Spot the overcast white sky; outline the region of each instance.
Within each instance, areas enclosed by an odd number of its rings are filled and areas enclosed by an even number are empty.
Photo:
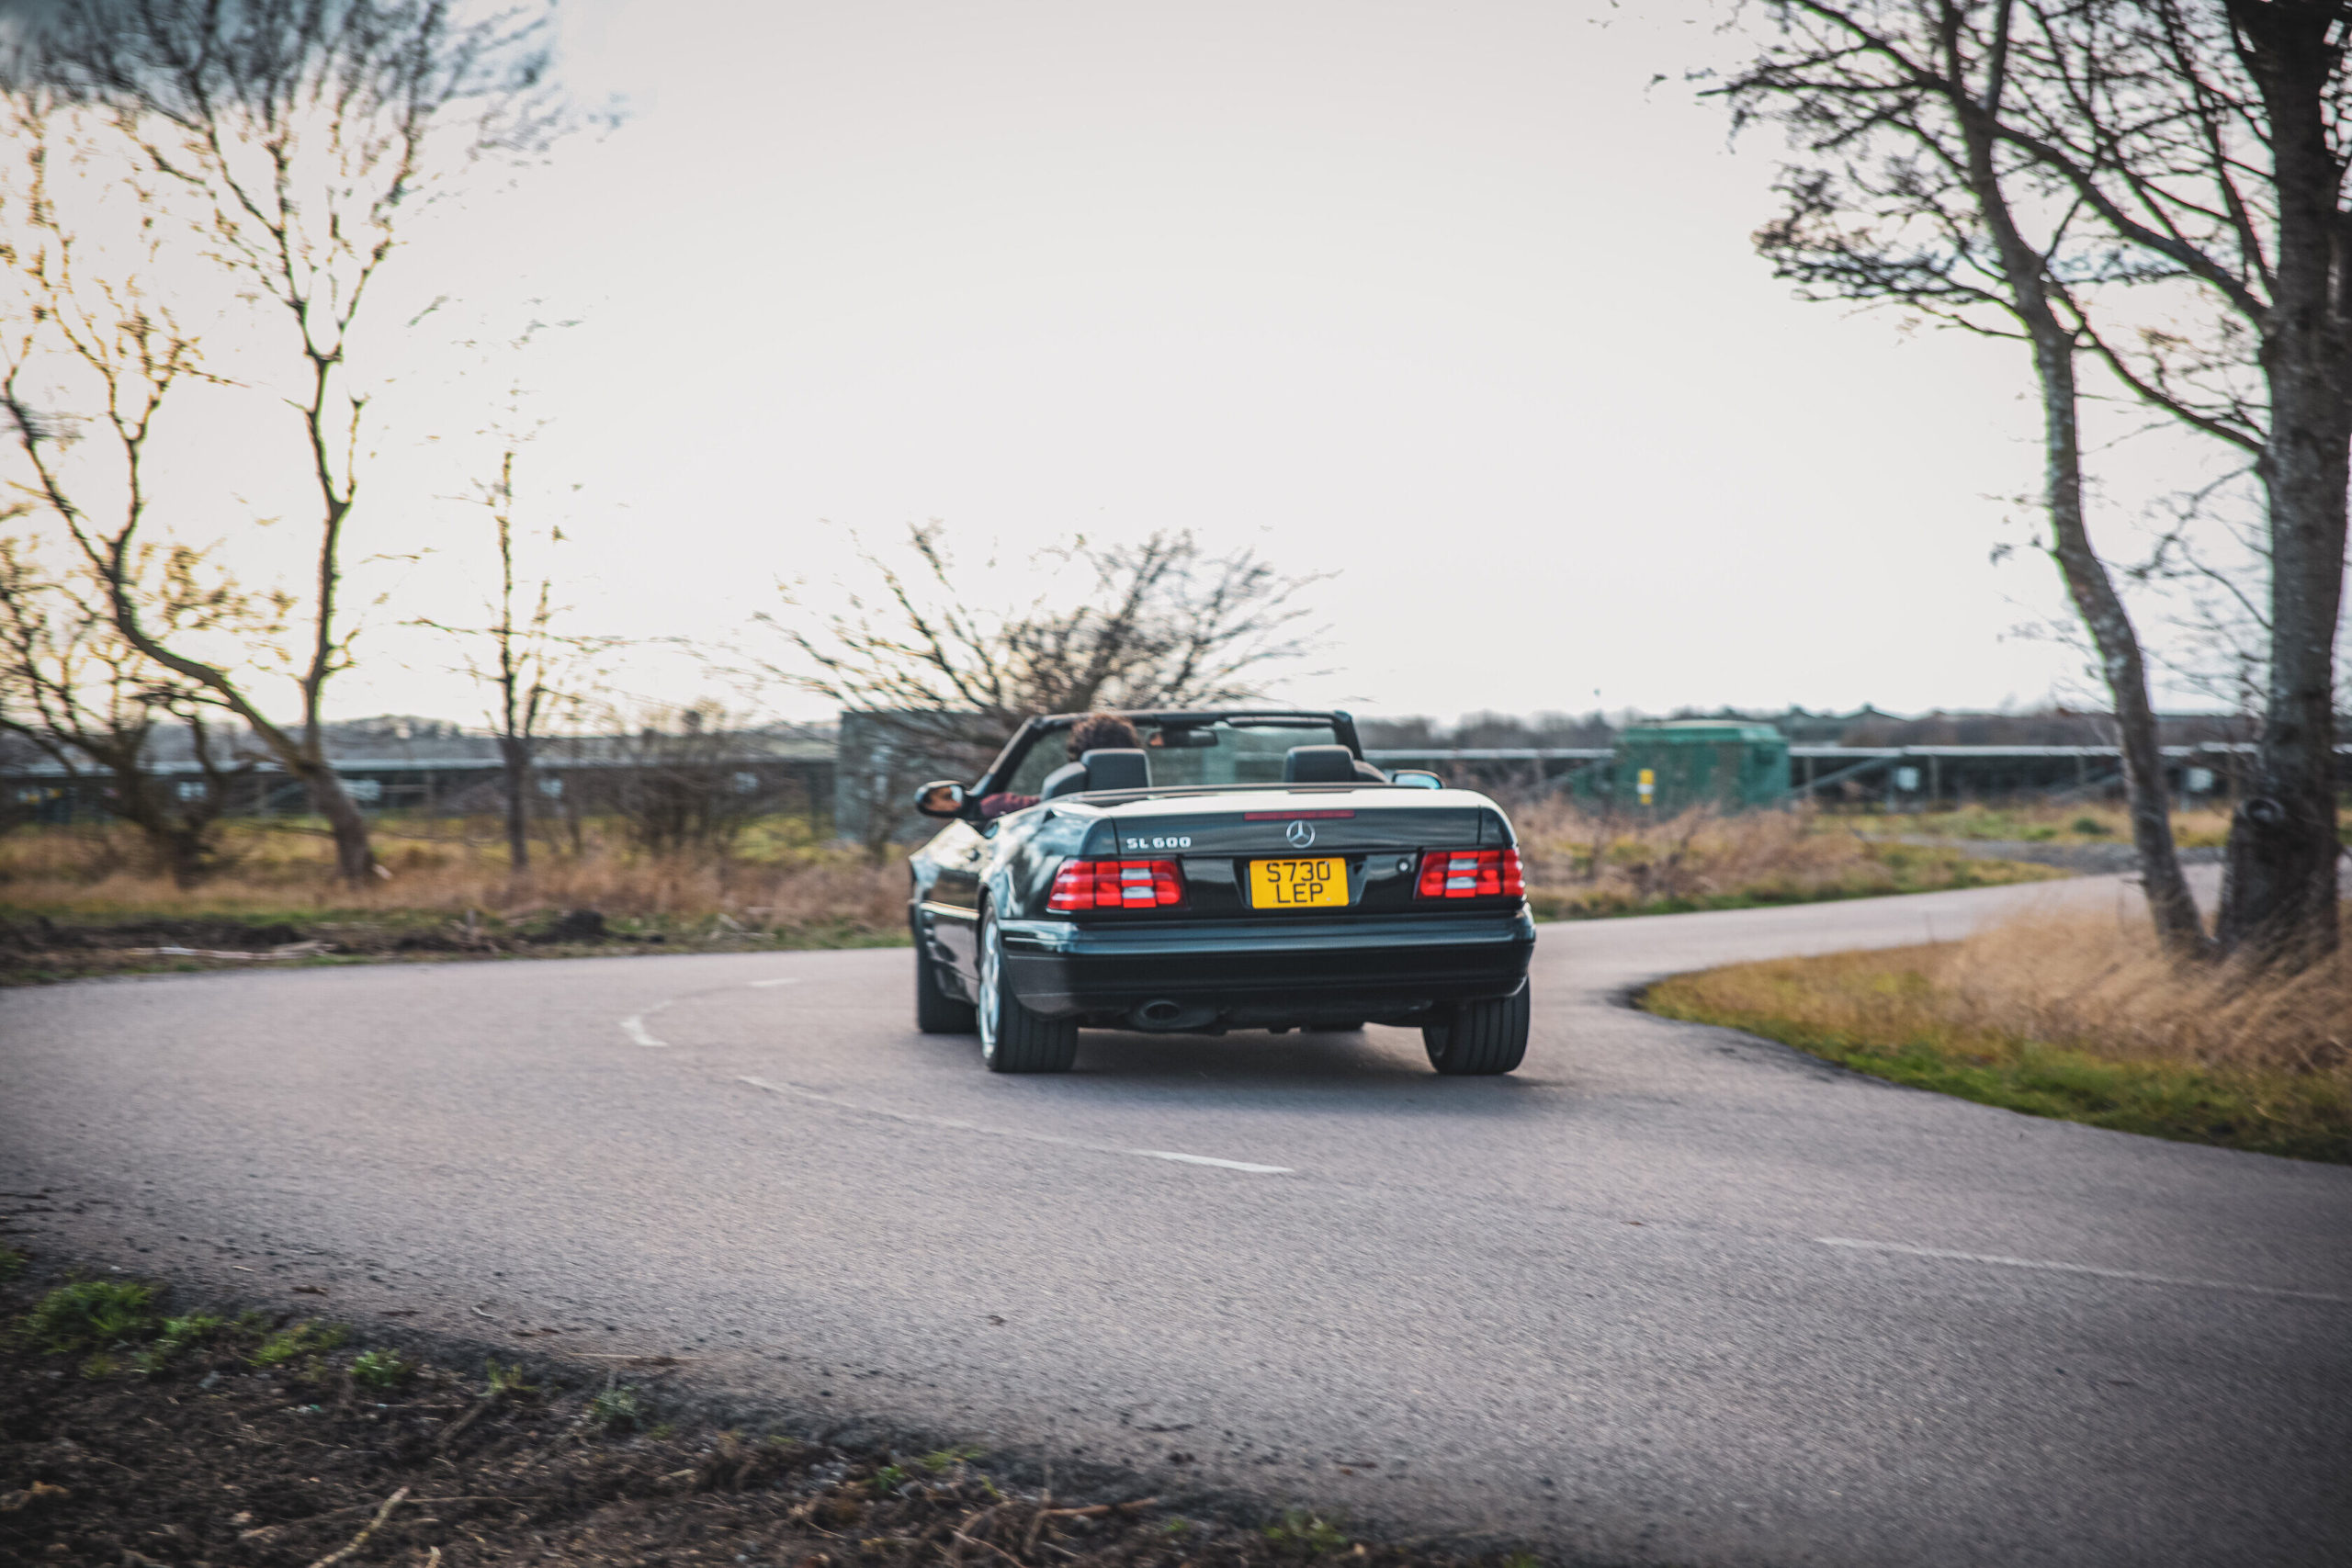
[[[1023,555],[1077,530],[1111,539],[1173,526],[1334,579],[1317,590],[1330,671],[1283,694],[1385,714],[1733,704],[1917,708],[2034,702],[2076,680],[2074,656],[2004,632],[2060,604],[2051,567],[2035,558],[1989,564],[2039,467],[2026,363],[2016,350],[1793,300],[1749,249],[1779,147],[1770,134],[1729,150],[1724,116],[1679,78],[1733,50],[1703,6],[1565,0],[1106,4],[1100,0],[862,0],[857,4],[566,0],[565,75],[582,100],[625,99],[621,129],[569,141],[513,195],[477,203],[401,259],[436,292],[453,276],[472,320],[579,319],[530,352],[535,478],[560,490],[575,626],[637,637],[729,636],[790,575],[825,585],[847,569],[850,530],[885,539],[911,520],[944,518],[970,557]],[[461,615],[486,536],[395,460],[361,520],[362,550],[437,549],[422,567],[373,570],[438,615]],[[334,705],[477,719],[480,705],[425,635],[380,625]],[[684,697],[719,685],[678,656],[650,650],[613,673],[615,687]]]

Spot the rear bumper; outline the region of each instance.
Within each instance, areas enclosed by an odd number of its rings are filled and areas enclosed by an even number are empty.
[[[1532,919],[1524,910],[1493,915],[1436,917],[1424,915],[1155,923],[1132,927],[1049,920],[1009,920],[1002,923],[1007,984],[1026,1007],[1045,1016],[1125,1015],[1153,1001],[1174,1001],[1189,1014],[1237,1025],[1408,1017],[1464,1001],[1512,995],[1523,984],[1536,937]]]

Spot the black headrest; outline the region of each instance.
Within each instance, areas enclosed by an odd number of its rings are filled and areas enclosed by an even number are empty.
[[[1098,791],[1148,789],[1150,785],[1148,758],[1141,749],[1122,748],[1090,750],[1081,754],[1080,761],[1088,774],[1087,789]]]
[[[1296,784],[1351,784],[1359,781],[1355,757],[1347,747],[1339,745],[1295,746],[1285,753],[1283,782]]]
[[[1047,775],[1041,785],[1040,799],[1051,799],[1081,792],[1088,788],[1088,770],[1082,762],[1068,762]]]

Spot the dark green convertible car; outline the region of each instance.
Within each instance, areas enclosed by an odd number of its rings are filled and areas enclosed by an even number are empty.
[[[1073,1065],[1080,1027],[1215,1035],[1237,1029],[1351,1031],[1371,1022],[1419,1028],[1438,1073],[1505,1074],[1521,1063],[1530,1030],[1528,967],[1535,938],[1511,823],[1494,801],[1423,773],[1385,774],[1364,761],[1352,719],[1340,712],[1127,712],[1144,745],[1067,754],[1075,715],[1026,722],[978,781],[925,785],[917,809],[951,822],[911,858],[917,1025],[927,1032],[978,1032],[984,1064],[997,1072],[1059,1072]]]

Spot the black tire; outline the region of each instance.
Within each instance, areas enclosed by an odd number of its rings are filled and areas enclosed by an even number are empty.
[[[915,1016],[919,1032],[928,1034],[972,1034],[978,1032],[977,1008],[972,1004],[949,996],[942,987],[940,970],[922,936],[917,931],[915,950]]]
[[[981,979],[978,1022],[984,1065],[994,1073],[1056,1073],[1068,1071],[1075,1062],[1079,1029],[1074,1021],[1045,1018],[1030,1011],[1001,980],[1003,953],[1001,936],[992,914],[984,914],[980,931]]]
[[[1461,1004],[1448,1021],[1423,1026],[1425,1045],[1434,1070],[1445,1076],[1491,1076],[1510,1073],[1521,1065],[1525,1054],[1530,1032],[1532,987],[1525,984],[1510,998]]]

